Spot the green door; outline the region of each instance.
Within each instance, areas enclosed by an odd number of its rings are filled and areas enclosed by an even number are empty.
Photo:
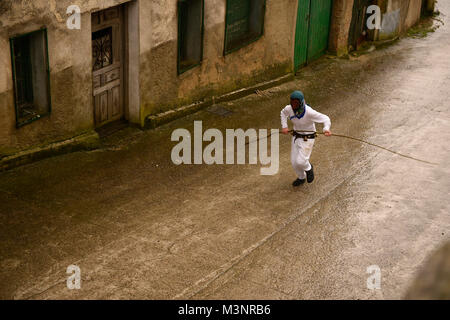
[[[295,46],[294,59],[295,71],[296,71],[307,63],[308,41],[309,22],[310,8],[310,0],[299,0],[298,3],[297,20],[295,38]]]
[[[308,55],[307,60],[308,62],[318,58],[323,55],[328,47],[328,43],[330,23],[331,16],[332,0],[312,0],[310,10],[310,23],[309,36]]]
[[[298,6],[296,32],[295,39],[295,49],[294,58],[295,72],[301,67],[311,61],[318,58],[325,53],[328,46],[328,42],[332,5],[332,0],[299,0]]]

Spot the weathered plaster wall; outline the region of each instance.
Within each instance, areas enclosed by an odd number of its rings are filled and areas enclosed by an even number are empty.
[[[66,139],[93,128],[91,53],[91,13],[127,2],[127,0],[43,0],[27,1],[1,0],[0,6],[0,83],[0,157],[29,147]],[[127,26],[139,31],[139,36],[131,39],[127,45],[135,49],[134,62],[139,56],[139,63],[128,70],[139,69],[138,76],[126,90],[138,89],[133,97],[138,96],[128,114],[133,122],[143,123],[145,116],[170,109],[208,97],[218,95],[282,75],[292,71],[293,59],[293,45],[297,0],[267,0],[266,7],[264,34],[259,40],[227,56],[223,56],[226,0],[205,0],[205,24],[203,61],[201,65],[177,76],[177,19],[176,0],[138,0],[139,16],[138,25],[128,22]],[[52,112],[49,116],[16,129],[9,39],[14,36],[37,30],[46,26],[48,34]],[[66,25],[67,7],[73,4],[78,5],[82,12],[81,30],[69,30]]]
[[[27,1],[1,0],[0,9],[0,115],[0,156],[12,153],[33,146],[66,139],[93,128],[91,63],[91,12],[126,2],[118,0],[106,0],[102,1],[86,0],[82,1],[66,0],[41,0]],[[14,36],[37,30],[43,27],[47,27],[50,70],[50,80],[52,111],[49,117],[46,117],[16,129],[9,39]],[[66,26],[66,13],[67,7],[72,4],[78,4],[82,11],[81,30],[69,30]]]
[[[414,25],[420,20],[421,16],[422,0],[410,0],[409,2],[409,6],[406,13],[404,22],[402,26],[402,31],[406,31],[407,30]]]
[[[333,0],[333,8],[331,22],[329,41],[329,51],[339,56],[348,53],[348,45],[349,31],[352,19],[352,15],[354,0]]]
[[[223,56],[225,24],[225,0],[211,0],[205,1],[205,26],[203,60],[201,65],[177,76],[177,22],[176,1],[155,0],[143,7],[141,1],[141,15],[150,17],[151,25],[144,29],[143,24],[149,22],[141,22],[141,48],[141,71],[140,75],[141,91],[141,104],[143,115],[155,114],[181,105],[200,100],[208,96],[217,95],[287,73],[292,70],[293,51],[292,53],[293,38],[292,27],[295,23],[296,0],[285,0],[279,1],[267,0],[265,20],[265,31],[263,37],[257,41],[229,55]]]
[[[378,3],[382,10],[382,23],[381,30],[379,30],[377,37],[378,40],[390,39],[405,31],[415,24],[420,20],[421,12],[421,0],[380,0]]]

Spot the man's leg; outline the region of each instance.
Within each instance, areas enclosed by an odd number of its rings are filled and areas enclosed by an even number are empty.
[[[305,141],[298,137],[296,141],[293,137],[292,143],[291,152],[291,162],[294,170],[300,180],[306,179],[306,171],[311,171],[312,167],[309,161],[310,156],[312,152],[312,150],[314,143],[314,139],[309,139]]]
[[[305,158],[306,159],[308,164],[308,168],[305,169],[306,174],[308,183],[312,183],[314,179],[314,174],[313,167],[309,161],[312,151],[315,140],[314,139],[310,139],[304,144],[304,148],[302,148],[302,152],[304,152]]]

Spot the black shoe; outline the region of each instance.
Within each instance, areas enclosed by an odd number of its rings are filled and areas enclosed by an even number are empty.
[[[300,179],[298,178],[293,182],[293,186],[296,187],[301,185],[305,183],[305,179]]]
[[[307,182],[310,183],[312,183],[314,180],[314,174],[313,167],[311,164],[311,169],[308,171],[306,171],[307,178]]]

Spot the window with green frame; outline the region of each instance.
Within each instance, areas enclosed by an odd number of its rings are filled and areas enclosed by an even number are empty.
[[[200,64],[202,60],[203,50],[203,31],[204,27],[203,23],[204,17],[204,0],[179,0],[178,5],[178,75]]]
[[[42,29],[37,31],[11,38],[10,41],[12,66],[14,89],[14,96],[16,116],[16,125],[18,127],[31,122],[49,114],[51,110],[50,96],[49,69],[47,35],[46,29]]]
[[[265,4],[266,0],[226,0],[226,12],[225,35],[224,56],[257,40],[262,36],[264,27]]]

